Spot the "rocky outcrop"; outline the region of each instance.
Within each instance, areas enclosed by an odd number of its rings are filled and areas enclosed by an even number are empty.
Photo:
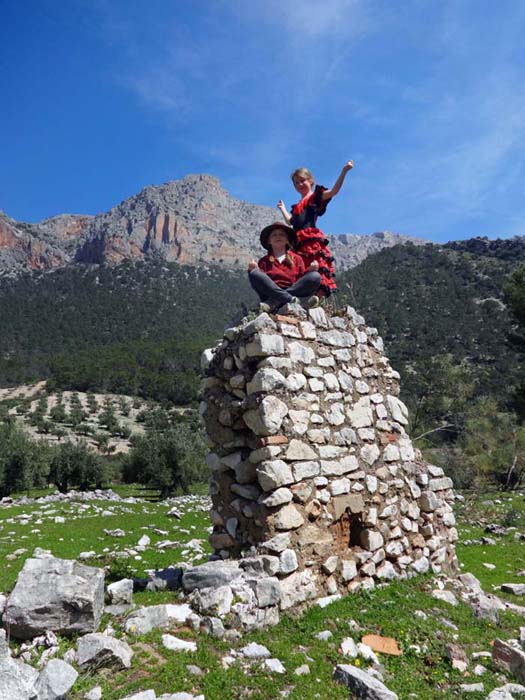
[[[154,255],[182,264],[194,266],[215,265],[230,269],[244,268],[259,248],[258,231],[278,217],[275,208],[252,204],[233,198],[222,187],[218,179],[208,175],[189,175],[179,180],[156,186],[149,186],[107,212],[92,217],[71,215],[53,217],[36,224],[18,223],[0,213],[0,272],[25,269],[52,269],[72,262],[114,265],[128,259],[140,259]],[[369,255],[382,249],[409,240],[418,244],[424,241],[388,232],[381,232],[369,236],[353,235],[329,236],[331,249],[341,270],[353,267]]]
[[[48,220],[37,225],[19,223],[0,212],[0,273],[4,271],[21,271],[25,269],[38,270],[46,270],[64,266],[70,261],[71,256],[63,240],[67,237],[66,231],[78,230],[79,234],[82,227],[77,219],[85,221],[86,217],[58,217],[54,220]],[[68,224],[62,220],[67,218]]]
[[[98,627],[104,604],[104,574],[103,570],[87,566],[74,561],[57,559],[48,555],[27,559],[18,577],[16,585],[8,599],[4,616],[4,623],[14,638],[29,639],[48,630],[66,635],[94,632]]]
[[[213,450],[210,455],[213,534],[209,538],[218,558],[240,560],[240,568],[253,577],[250,585],[267,617],[272,606],[285,610],[318,597],[339,595],[381,582],[427,572],[438,572],[456,569],[452,481],[438,468],[424,461],[407,434],[408,411],[399,398],[399,377],[384,354],[382,340],[350,306],[342,316],[328,317],[321,308],[305,311],[298,306],[288,306],[285,315],[263,315],[228,330],[219,346],[204,358],[208,375],[203,384],[202,414]]]

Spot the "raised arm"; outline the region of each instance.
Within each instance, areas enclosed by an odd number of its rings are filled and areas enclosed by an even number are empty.
[[[337,195],[341,188],[344,182],[346,175],[353,167],[353,161],[349,160],[343,167],[335,183],[332,188],[324,191],[322,197],[323,200],[325,201],[332,198]]]
[[[277,207],[280,211],[286,223],[289,225],[291,221],[291,216],[286,207],[283,201],[284,200],[279,200]]]

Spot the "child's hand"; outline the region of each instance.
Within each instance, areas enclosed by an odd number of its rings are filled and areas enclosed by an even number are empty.
[[[281,212],[286,211],[286,207],[284,201],[281,199],[280,199],[277,204],[277,208],[279,208]]]
[[[349,160],[343,167],[343,171],[346,173],[352,169],[354,165],[353,161],[351,160]]]
[[[308,271],[318,271],[319,267],[319,263],[318,262],[314,260],[309,266]]]
[[[249,261],[248,266],[248,272],[250,272],[256,268],[257,268],[257,262],[253,259]]]

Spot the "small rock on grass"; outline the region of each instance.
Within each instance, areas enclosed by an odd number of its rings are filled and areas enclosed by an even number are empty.
[[[90,690],[91,691],[86,692],[84,696],[85,700],[101,700],[102,696],[102,690],[101,686],[95,686],[95,687]]]
[[[368,673],[351,665],[337,665],[333,675],[334,680],[344,685],[354,692],[358,698],[366,698],[366,700],[398,700],[398,696],[387,688],[383,683]]]
[[[186,670],[190,675],[199,676],[203,676],[205,672],[199,667],[195,665],[191,664],[187,664],[189,665],[186,665]]]
[[[525,687],[521,685],[513,683],[509,683],[495,689],[487,696],[486,700],[516,700],[525,696]]]
[[[455,595],[451,591],[435,589],[431,593],[431,595],[434,599],[443,601],[448,603],[454,606],[458,606],[458,601]]]
[[[483,692],[484,692],[484,687],[483,683],[475,683],[473,684],[462,684],[459,686],[462,691],[466,693]]]
[[[501,586],[501,591],[507,593],[515,595],[520,595],[520,596],[525,594],[525,584],[502,583]]]
[[[333,636],[332,632],[328,630],[324,630],[315,634],[314,637],[320,641],[327,641]]]
[[[347,637],[342,640],[341,645],[341,650],[342,654],[351,658],[356,658],[358,654],[357,646],[353,639],[349,637]]]
[[[164,647],[172,651],[186,651],[193,652],[197,651],[197,646],[196,642],[183,640],[169,634],[163,634],[162,637],[162,642]]]
[[[154,690],[145,690],[147,691],[142,691],[131,696],[127,696],[122,700],[157,700],[156,695]]]
[[[308,665],[309,664],[304,664],[295,669],[294,674],[298,676],[306,675],[310,674],[310,669]]]
[[[263,663],[266,668],[273,673],[283,674],[287,671],[280,660],[275,658],[271,658],[269,659],[265,659]]]
[[[257,659],[266,658],[270,658],[271,655],[269,650],[264,646],[258,643],[252,642],[241,649],[240,652],[244,657],[249,658]]]

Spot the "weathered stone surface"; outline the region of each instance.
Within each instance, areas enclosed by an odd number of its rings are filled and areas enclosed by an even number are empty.
[[[294,478],[291,467],[287,463],[282,460],[275,460],[273,461],[267,461],[260,463],[257,467],[257,477],[260,484],[264,491],[271,491],[280,487],[294,483]]]
[[[197,650],[197,646],[196,642],[188,640],[179,639],[173,635],[168,634],[164,634],[162,637],[162,643],[165,648],[175,652],[194,652]]]
[[[320,472],[320,465],[318,461],[302,461],[293,463],[293,467],[294,480],[297,482],[317,476]]]
[[[291,549],[286,549],[281,553],[279,561],[279,573],[286,575],[291,573],[297,570],[299,566],[298,560],[295,551]]]
[[[292,439],[289,444],[284,455],[286,460],[315,460],[318,456],[316,451],[311,448],[307,443],[296,439]]]
[[[279,389],[286,385],[286,379],[278,370],[270,368],[262,368],[257,371],[251,382],[248,383],[246,388],[248,394],[259,392],[267,392]]]
[[[280,609],[285,610],[289,609],[305,601],[313,599],[317,597],[318,593],[317,587],[311,572],[308,570],[294,573],[281,581],[281,596]]]
[[[27,559],[10,596],[5,618],[5,623],[14,637],[21,639],[28,639],[49,630],[65,635],[78,633],[82,634],[95,631],[98,627],[103,608],[104,596],[104,570],[82,565],[74,561],[57,559],[50,556]]]
[[[315,354],[313,350],[306,344],[299,342],[291,342],[288,347],[289,354],[292,361],[301,363],[306,364],[310,364],[315,358]]]
[[[227,585],[242,575],[242,571],[239,566],[238,562],[211,561],[186,570],[183,575],[182,580],[182,584],[185,591],[190,591],[197,589],[216,587]]]
[[[288,411],[287,405],[275,396],[265,396],[257,408],[246,412],[243,417],[245,424],[257,435],[270,435],[278,432],[282,424],[282,422]]]
[[[520,596],[525,595],[525,584],[502,583],[501,588],[502,592],[508,593]]]
[[[398,696],[387,688],[382,682],[370,674],[352,665],[340,664],[336,666],[333,677],[336,681],[348,687],[356,697],[365,700],[398,700]]]
[[[331,544],[333,541],[333,535],[324,527],[318,527],[317,525],[309,524],[304,526],[297,536],[297,545],[302,548],[312,545],[316,545]]]
[[[293,497],[292,491],[286,488],[278,488],[277,490],[259,499],[259,502],[269,508],[274,507],[288,503],[292,501]]]
[[[219,586],[215,587],[202,588],[197,591],[195,598],[197,608],[199,612],[207,615],[218,616],[224,616],[230,612],[233,599],[233,592],[230,586]]]
[[[495,666],[510,673],[520,681],[525,683],[525,652],[512,646],[506,642],[496,638],[492,648],[492,661]]]
[[[361,534],[360,540],[363,548],[370,551],[374,551],[382,547],[384,543],[384,539],[380,532],[372,529],[364,529]]]
[[[36,697],[40,700],[62,700],[73,686],[79,674],[71,665],[60,659],[50,659],[40,674],[35,686]],[[1,694],[1,680],[0,683],[0,698],[4,697],[13,700],[18,696],[5,696]]]
[[[433,491],[423,491],[419,499],[419,506],[423,512],[433,512],[440,506],[441,502],[439,498],[435,494]]]
[[[276,605],[280,602],[281,596],[281,589],[279,580],[274,577],[268,577],[248,580],[248,583],[254,592],[256,597],[258,606],[264,608]]]
[[[126,632],[133,634],[146,634],[155,628],[167,626],[169,622],[167,607],[166,605],[156,605],[141,608],[135,611],[126,619],[125,626]]]
[[[357,428],[370,427],[373,423],[373,415],[369,400],[368,398],[363,398],[358,401],[350,411],[347,412],[351,427]]]
[[[399,423],[403,425],[408,425],[408,410],[404,403],[396,397],[391,395],[386,395],[386,403],[389,411],[393,419]]]
[[[109,584],[107,588],[108,595],[112,605],[128,605],[132,603],[133,593],[133,579],[122,579],[122,580]]]
[[[439,478],[431,479],[430,478],[428,486],[430,490],[435,491],[447,490],[453,488],[453,484],[452,480],[448,477],[443,477]]]
[[[259,333],[258,335],[254,336],[253,340],[245,345],[247,357],[263,357],[275,355],[280,355],[284,353],[284,339],[278,334]]]
[[[280,509],[273,518],[274,527],[278,530],[289,530],[296,529],[304,523],[304,518],[296,508],[291,504],[287,504]]]
[[[91,667],[111,667],[117,669],[130,668],[133,652],[127,643],[107,635],[96,633],[81,636],[78,641],[77,652],[78,664],[80,668],[85,669]]]
[[[347,495],[343,495],[332,498],[332,503],[334,510],[334,517],[336,521],[340,519],[343,514],[347,511],[353,514],[362,513],[365,507],[363,497],[358,494],[351,494]]]
[[[35,696],[35,684],[39,675],[37,670],[20,660],[11,658],[8,645],[6,641],[6,635],[5,630],[0,629],[0,698],[4,698],[7,700],[34,700]]]

